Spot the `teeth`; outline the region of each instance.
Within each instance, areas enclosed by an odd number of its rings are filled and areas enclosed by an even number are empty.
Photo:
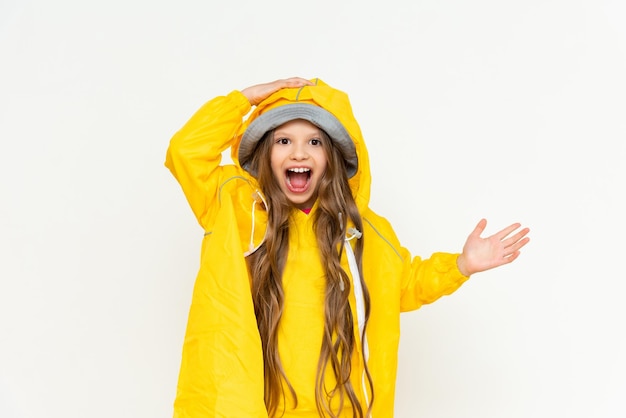
[[[289,171],[299,173],[309,172],[310,170],[309,168],[305,168],[301,167],[299,168],[291,168],[287,170]]]

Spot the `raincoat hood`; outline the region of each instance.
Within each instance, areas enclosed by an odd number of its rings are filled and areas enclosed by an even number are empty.
[[[265,132],[293,119],[306,119],[325,131],[343,154],[350,179],[349,183],[358,208],[362,210],[366,208],[369,202],[371,179],[367,151],[360,128],[354,116],[347,94],[330,86],[319,79],[311,79],[314,85],[297,88],[287,88],[279,90],[262,101],[242,124],[231,148],[231,156],[233,161],[254,177],[256,169],[250,166],[249,159],[257,142]]]

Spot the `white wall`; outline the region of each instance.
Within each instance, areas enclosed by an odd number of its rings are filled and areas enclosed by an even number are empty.
[[[626,6],[619,0],[529,0],[522,2],[441,0],[368,2],[358,1],[185,1],[111,0],[107,2],[4,0],[0,6],[0,416],[4,418],[141,418],[170,417],[187,314],[202,236],[177,184],[162,165],[169,138],[206,99],[249,85],[294,75],[316,77],[348,92],[370,148],[374,178],[372,207],[392,221],[404,245],[424,257],[435,251],[457,251],[481,216],[489,219],[488,233],[517,220],[532,228],[532,242],[515,264],[476,276],[455,294],[404,317],[396,407],[396,417],[625,417],[626,343],[623,306],[626,154]]]

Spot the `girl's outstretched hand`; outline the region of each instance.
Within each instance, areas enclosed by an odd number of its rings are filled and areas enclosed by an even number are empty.
[[[313,83],[306,79],[298,77],[294,77],[286,79],[281,79],[271,82],[251,86],[242,90],[241,93],[244,94],[252,105],[257,105],[272,94],[277,91],[283,88],[297,88],[308,85],[313,85]]]
[[[518,223],[515,223],[487,238],[480,238],[487,224],[486,220],[482,219],[468,237],[464,245],[462,254],[457,258],[457,265],[461,273],[466,276],[510,263],[516,259],[520,253],[520,249],[528,243],[530,239],[525,236],[529,233],[529,228],[525,228],[515,232],[522,226]]]

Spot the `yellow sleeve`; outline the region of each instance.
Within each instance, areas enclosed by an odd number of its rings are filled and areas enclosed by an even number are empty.
[[[400,296],[400,310],[404,312],[417,309],[457,290],[468,278],[459,271],[456,262],[459,254],[436,252],[428,259],[423,259],[417,255],[413,257],[407,249],[402,247],[392,226],[387,220],[368,209],[364,216],[365,224],[372,228],[373,234],[366,239],[366,243],[371,249],[367,256],[373,260],[363,260],[370,270],[370,274],[378,275],[385,283],[386,288],[394,287]]]
[[[401,252],[404,260],[401,297],[401,311],[408,311],[417,309],[423,305],[434,302],[442,296],[451,294],[459,288],[469,277],[464,276],[458,269],[456,261],[459,254],[454,254],[438,252],[433,254],[429,259],[423,259],[418,256],[412,257],[406,249],[402,248]]]
[[[221,179],[226,175],[230,175],[238,169],[233,165],[220,167],[222,152],[231,146],[244,117],[250,109],[251,105],[245,96],[238,91],[234,91],[226,96],[220,96],[213,99],[200,108],[178,132],[171,139],[166,156],[165,165],[178,181],[200,225],[205,229],[211,224],[217,212],[215,203],[218,196]]]

